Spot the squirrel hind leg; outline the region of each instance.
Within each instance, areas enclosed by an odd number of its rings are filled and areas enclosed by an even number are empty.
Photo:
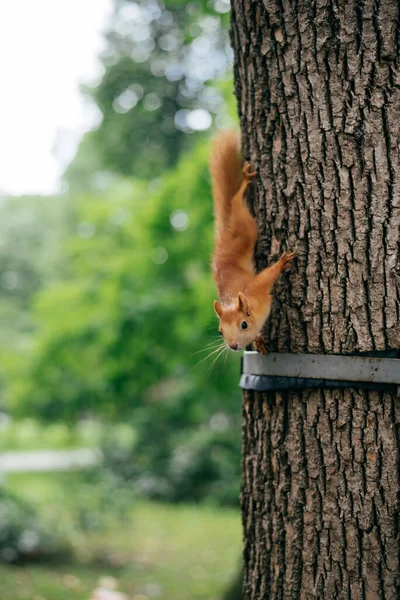
[[[239,204],[243,201],[245,192],[250,184],[252,179],[256,174],[256,172],[251,172],[251,167],[250,163],[246,162],[243,166],[242,171],[243,177],[239,188],[232,200],[232,205]]]
[[[251,166],[249,162],[245,162],[242,169],[243,178],[247,181],[248,181],[252,178],[257,175],[256,171],[251,171]]]

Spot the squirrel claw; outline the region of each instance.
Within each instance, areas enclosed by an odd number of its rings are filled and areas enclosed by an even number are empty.
[[[260,353],[260,354],[264,355],[268,354],[268,350],[266,337],[261,335],[259,335],[254,339],[253,344],[254,349]]]
[[[257,172],[253,171],[253,172],[250,171],[251,167],[250,163],[246,162],[245,162],[243,166],[242,172],[245,179],[249,179],[255,176]]]

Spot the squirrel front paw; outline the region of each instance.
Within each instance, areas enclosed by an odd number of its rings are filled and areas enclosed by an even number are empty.
[[[286,270],[290,267],[290,263],[295,257],[296,256],[294,252],[284,252],[281,256],[279,260],[280,265],[282,270]]]
[[[253,344],[254,349],[260,353],[260,354],[265,355],[268,353],[267,341],[266,337],[262,335],[259,335],[254,339]]]

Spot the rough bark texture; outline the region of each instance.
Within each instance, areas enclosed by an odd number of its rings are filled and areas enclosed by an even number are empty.
[[[235,80],[245,157],[259,173],[250,197],[260,235],[256,255],[257,267],[265,267],[285,248],[297,251],[297,266],[276,285],[276,298],[267,330],[271,350],[341,354],[400,348],[400,184],[399,161],[400,131],[400,20],[398,3],[393,0],[332,2],[323,0],[301,2],[232,0],[232,42],[235,59]],[[390,600],[400,598],[400,504],[399,443],[400,401],[396,393],[353,389],[261,394],[246,393],[244,400],[242,508],[245,540],[244,563],[244,600],[303,598]]]

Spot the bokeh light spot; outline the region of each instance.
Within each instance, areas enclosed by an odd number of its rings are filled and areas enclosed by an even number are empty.
[[[203,109],[195,109],[197,110],[190,111],[187,117],[187,121],[188,125],[192,130],[197,131],[202,131],[206,130],[211,126],[212,122],[212,118],[210,114],[207,110]]]
[[[177,210],[170,214],[170,222],[173,228],[178,231],[183,231],[187,229],[189,225],[189,216],[185,211],[181,210]]]
[[[1,275],[0,279],[1,285],[4,289],[10,290],[10,291],[18,287],[18,275],[16,272],[12,271],[6,271]]]
[[[95,227],[92,223],[88,222],[80,222],[77,227],[78,234],[81,238],[88,239],[92,237],[94,235],[95,231]]]
[[[161,99],[156,93],[152,92],[145,96],[143,103],[146,110],[151,111],[152,111],[156,110],[160,108],[162,104],[162,100]]]
[[[157,247],[153,249],[151,254],[151,258],[154,263],[158,265],[163,264],[168,260],[168,254],[167,250],[163,247]]]

